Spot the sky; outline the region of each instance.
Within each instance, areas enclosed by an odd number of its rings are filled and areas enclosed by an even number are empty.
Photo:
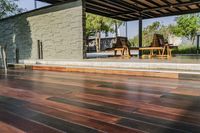
[[[158,21],[162,23],[160,24],[167,25],[175,23],[175,16],[171,16],[173,17],[164,17],[160,18],[148,19],[143,21],[143,27],[145,27],[151,24],[156,21]],[[127,23],[128,25],[128,38],[131,38],[137,35],[138,33],[138,21],[132,21]],[[34,2],[34,0],[18,0],[20,1],[16,2],[19,6],[19,7],[23,8],[27,10],[31,10],[35,9]],[[120,33],[121,36],[125,36],[126,35],[125,28],[124,26],[119,29]],[[39,8],[45,6],[49,5],[48,4],[41,2],[37,2],[37,7]]]
[[[34,0],[20,0],[16,2],[19,6],[19,7],[24,9],[31,10],[35,9]],[[37,0],[37,6],[38,8],[41,7],[49,5],[47,4],[42,2],[38,2]]]
[[[175,16],[171,16],[173,17],[165,17],[159,18],[149,19],[143,20],[143,27],[146,27],[154,22],[158,21],[162,24],[165,25],[174,24],[175,22]],[[132,22],[128,22],[128,37],[130,38],[138,34],[138,21],[130,21]],[[125,35],[125,33],[123,33],[124,32],[126,31],[122,30],[122,34],[123,35]]]

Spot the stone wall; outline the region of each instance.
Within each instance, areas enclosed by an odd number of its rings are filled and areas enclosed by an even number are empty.
[[[41,9],[19,15],[1,20],[0,21],[0,45],[7,46],[7,53],[8,63],[15,63],[16,53],[15,49],[18,48],[19,50],[19,56],[20,60],[34,59],[38,59],[38,49],[37,40],[41,40],[43,43],[43,59],[54,59],[58,60],[63,59],[84,59],[84,19],[85,15],[82,0],[75,0],[68,3],[63,4],[59,5],[46,7]]]

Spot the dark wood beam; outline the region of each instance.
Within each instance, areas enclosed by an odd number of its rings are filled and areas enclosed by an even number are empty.
[[[152,6],[149,6],[149,5],[139,1],[140,0],[130,0],[132,1],[136,4],[134,5],[138,5],[136,6],[140,5],[146,8],[150,8]],[[149,2],[149,1],[148,0],[148,2]]]
[[[134,1],[135,3],[143,6],[147,8],[148,9],[149,8],[153,8],[147,4],[143,3],[139,1]],[[151,0],[148,0],[148,2],[158,7],[159,7],[161,6],[157,3]],[[161,14],[163,14],[163,12],[159,10],[156,11],[159,12]]]
[[[88,9],[87,7],[86,12],[95,14],[100,15],[111,18],[120,20],[125,21],[130,20],[128,19],[132,19],[129,17],[125,18],[123,17],[117,16],[119,17],[110,16],[110,13],[102,11],[102,10],[91,8],[93,7],[88,6]]]
[[[126,11],[131,9],[126,9],[127,7],[120,5],[119,5],[115,3],[109,3],[105,1],[101,0],[87,0],[86,3],[90,3],[104,7],[115,10],[118,10],[119,12],[122,11]]]
[[[168,2],[170,1],[164,0],[160,0],[165,3],[170,7],[171,7],[172,3]],[[177,7],[175,7],[173,8],[179,11],[182,11]],[[177,2],[182,3],[180,0],[177,0]],[[169,9],[168,8],[168,10],[169,10]]]
[[[92,2],[86,2],[86,6],[90,8],[90,11],[95,10],[101,11],[100,12],[96,14],[105,16],[101,13],[104,13],[109,14],[110,12],[110,15],[106,15],[106,17],[109,17],[117,19],[117,17],[122,17],[123,15],[124,19],[125,17],[127,21],[128,20],[130,19],[128,18],[135,19],[140,15],[132,15],[132,13],[128,14],[122,14],[122,15],[116,12],[123,12],[123,11],[116,8],[114,8],[116,7],[112,5],[113,8],[111,8],[111,7],[107,5],[103,5],[102,2],[103,1],[96,1]],[[148,16],[143,17],[146,18],[150,16]]]
[[[187,10],[180,12],[176,11],[178,12],[168,13],[167,13],[160,15],[155,16],[155,18],[158,17],[165,17],[170,16],[181,15],[195,13],[200,12],[200,7],[199,9]]]
[[[139,13],[143,10],[139,8],[135,8],[137,7],[130,4],[123,1],[123,3],[121,0],[117,0],[117,2],[108,0],[100,0],[110,4],[121,7],[127,10],[126,12],[121,12],[117,14],[113,15],[115,16],[119,16],[124,15],[131,14],[135,12]],[[152,14],[148,13],[143,13],[143,16],[146,17],[154,17]]]
[[[200,8],[200,5],[198,4],[195,5],[199,8]]]
[[[108,6],[104,6],[100,4],[92,3],[86,2],[86,5],[87,7],[90,6],[90,8],[102,10],[104,12],[108,12],[109,13],[110,11],[110,14],[114,14],[118,13],[118,10],[114,9],[110,9]]]
[[[118,6],[127,10],[128,11],[138,12],[142,11],[142,10],[128,3],[124,2],[120,0],[116,0],[117,2],[109,0],[100,0],[110,4]]]
[[[128,0],[130,1],[122,0],[85,0],[86,2],[86,11],[92,13],[104,16],[122,20],[125,21],[134,20],[138,20],[138,14],[140,14],[143,19],[153,18],[169,16],[174,15],[178,15],[190,13],[200,12],[200,1],[198,0],[186,0],[188,1],[180,0],[175,0],[178,2],[174,4],[175,3],[170,2],[170,0],[159,0],[166,4],[160,4],[155,0],[146,0],[147,2],[139,0]],[[73,1],[71,0],[37,0],[40,1],[47,2],[53,4],[63,3]],[[192,9],[192,5],[195,5],[199,8]],[[182,10],[181,7],[186,7],[187,10]]]
[[[138,38],[139,36],[139,48],[143,47],[142,46],[142,42],[143,44],[142,40],[143,36],[142,38],[142,34],[143,22],[142,17],[139,17],[139,27],[138,25],[139,29],[138,34],[139,32],[138,36],[139,34]],[[139,57],[142,57],[142,51],[139,50]]]
[[[189,10],[190,10],[192,9],[188,6],[184,6]],[[177,2],[182,3],[184,3],[180,0],[177,0]]]
[[[52,4],[56,4],[60,1],[54,0],[56,1],[48,0],[37,0],[39,1],[48,3]]]
[[[191,2],[186,2],[182,3],[172,4],[169,5],[169,4],[166,6],[162,6],[154,8],[151,8],[145,9],[141,12],[146,12],[159,10],[173,8],[184,6],[187,6],[196,4],[200,4],[200,1],[195,1]],[[163,0],[161,1],[166,2],[166,0]]]
[[[129,11],[127,12],[123,12],[118,14],[112,15],[116,17],[119,16],[124,15],[133,14],[135,12],[131,12]],[[151,18],[155,17],[154,14],[153,14],[149,12],[150,13],[142,13],[142,17],[147,17]],[[136,12],[139,13],[141,12]]]

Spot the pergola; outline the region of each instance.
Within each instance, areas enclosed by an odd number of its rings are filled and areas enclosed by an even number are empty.
[[[142,47],[142,19],[146,19],[169,16],[186,14],[200,12],[200,1],[198,0],[85,0],[85,4],[86,12],[87,12],[108,17],[121,20],[124,21],[130,21],[139,20],[139,47]],[[69,2],[73,0],[37,0],[53,4],[58,4],[62,2]]]

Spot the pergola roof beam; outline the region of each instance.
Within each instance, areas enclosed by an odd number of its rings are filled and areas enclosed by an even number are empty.
[[[87,12],[105,16],[125,21],[134,20],[138,20],[140,16],[144,19],[154,18],[175,15],[180,15],[184,14],[200,12],[200,0],[85,0],[86,10]],[[37,0],[40,1],[47,2],[53,4],[57,4],[57,3],[74,1],[76,0]]]
[[[151,8],[145,9],[141,12],[146,12],[159,10],[164,9],[174,8],[183,6],[187,6],[196,4],[200,4],[200,1],[195,1],[193,2],[187,2],[176,4],[171,4],[166,6],[162,6],[154,8]]]

